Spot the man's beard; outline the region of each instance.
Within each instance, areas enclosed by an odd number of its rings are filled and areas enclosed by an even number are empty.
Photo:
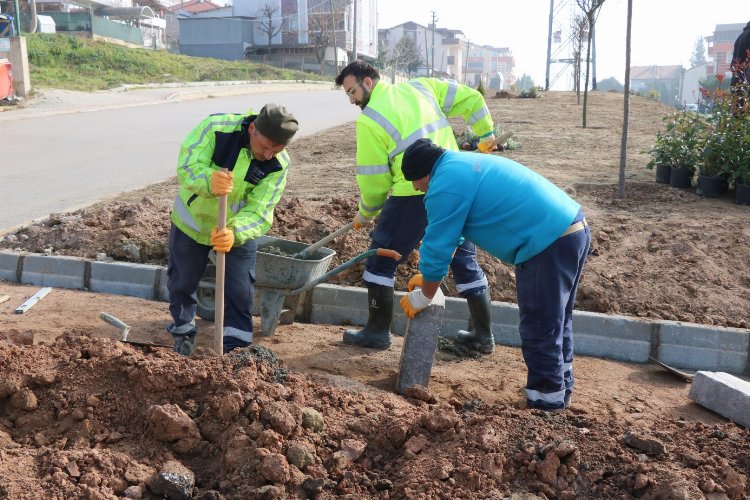
[[[368,105],[371,95],[371,91],[369,91],[364,88],[363,89],[363,97],[360,103],[358,104],[361,109],[363,109]]]

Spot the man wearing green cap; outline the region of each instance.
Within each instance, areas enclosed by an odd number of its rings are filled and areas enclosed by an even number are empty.
[[[298,130],[298,121],[284,107],[269,102],[256,114],[215,114],[206,118],[188,134],[181,147],[177,171],[180,187],[172,212],[167,275],[171,316],[173,320],[167,328],[175,339],[174,350],[183,355],[190,355],[195,348],[197,331],[194,319],[197,307],[196,291],[207,266],[210,248],[226,254],[224,321],[223,342],[224,352],[249,345],[252,341],[252,302],[255,278],[256,238],[268,232],[273,220],[273,213],[285,186],[290,160],[285,148]],[[217,229],[218,197],[227,194],[227,219],[225,228]]]

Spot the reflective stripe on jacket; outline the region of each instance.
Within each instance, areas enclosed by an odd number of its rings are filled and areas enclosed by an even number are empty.
[[[286,183],[286,177],[291,161],[285,149],[268,161],[255,160],[249,148],[248,127],[256,115],[228,114],[216,114],[208,117],[192,130],[182,144],[178,159],[177,173],[180,187],[171,216],[172,222],[183,232],[199,243],[210,245],[210,231],[217,226],[218,210],[218,198],[210,192],[210,179],[213,172],[223,167],[233,172],[233,191],[227,195],[227,226],[233,230],[236,246],[269,232],[273,219],[273,211],[281,196]]]
[[[369,102],[356,121],[357,155],[357,180],[361,193],[359,212],[366,217],[374,217],[379,213],[389,193],[395,196],[410,196],[422,194],[414,189],[410,181],[405,180],[401,171],[401,163],[404,150],[419,138],[428,137],[437,145],[450,150],[458,149],[448,117],[462,117],[478,136],[485,135],[493,130],[492,118],[481,94],[474,89],[451,80],[442,80],[431,78],[419,78],[408,82],[392,85],[379,81],[373,89]]]

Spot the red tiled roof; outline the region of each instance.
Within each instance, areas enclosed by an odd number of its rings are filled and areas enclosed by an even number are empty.
[[[180,10],[197,13],[198,12],[203,12],[217,9],[222,7],[220,5],[216,4],[208,0],[189,0],[181,3],[175,4],[168,9],[173,12]]]

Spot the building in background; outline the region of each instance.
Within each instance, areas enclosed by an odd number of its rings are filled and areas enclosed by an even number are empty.
[[[707,44],[707,52],[713,64],[709,70],[709,74],[723,74],[731,77],[730,66],[732,62],[734,43],[743,30],[745,23],[737,24],[722,24],[716,25],[713,35],[705,37]]]
[[[180,52],[188,55],[205,56],[231,60],[244,59],[285,67],[333,73],[339,67],[349,62],[354,55],[356,45],[357,58],[373,60],[377,57],[376,0],[234,0],[233,4],[225,7],[197,12],[177,9]],[[355,9],[357,19],[355,36]]]
[[[681,105],[681,88],[683,69],[681,65],[653,65],[649,66],[632,66],[630,70],[630,87],[633,92],[644,94],[657,98],[659,101],[669,105],[677,106]]]
[[[35,0],[28,2],[21,0],[19,4],[21,26],[22,32],[53,32],[123,44],[132,47],[166,48],[166,23],[165,16],[168,11],[168,5],[159,0]]]
[[[515,61],[509,48],[498,48],[487,45],[472,44],[461,30],[442,28],[435,28],[432,24],[425,26],[411,21],[385,29],[379,30],[381,53],[378,61],[385,71],[397,69],[402,72],[407,72],[407,66],[398,60],[400,53],[399,47],[404,47],[403,38],[409,38],[414,42],[420,63],[410,72],[410,76],[432,76],[449,78],[476,87],[481,82],[485,88],[497,90],[510,88],[515,80],[514,70]]]

